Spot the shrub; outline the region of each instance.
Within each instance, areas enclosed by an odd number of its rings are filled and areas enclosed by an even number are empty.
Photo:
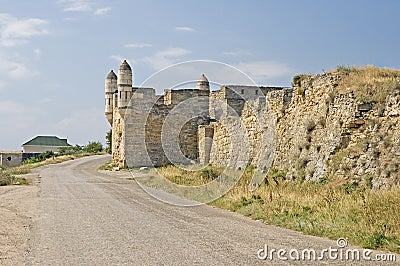
[[[84,150],[85,151],[89,153],[98,153],[103,151],[103,147],[101,143],[96,141],[94,142],[88,142],[90,143],[83,148]]]
[[[111,154],[112,152],[112,129],[111,129],[107,132],[106,137],[106,149],[105,149],[108,154]]]
[[[210,168],[207,168],[203,170],[200,173],[200,177],[204,179],[205,180],[210,180],[208,181],[216,179],[220,174],[219,172],[214,169]]]
[[[338,72],[345,75],[349,75],[351,72],[355,70],[355,67],[349,67],[341,65],[340,64],[337,68],[337,72]]]
[[[23,164],[30,164],[34,163],[41,162],[49,158],[56,156],[57,155],[53,152],[51,151],[47,151],[43,153],[42,153],[37,157],[33,157],[28,159],[24,161],[23,160]]]
[[[294,86],[301,87],[302,85],[302,81],[303,81],[310,76],[306,74],[299,74],[301,75],[297,75],[293,77],[292,82],[292,86]]]
[[[59,148],[58,153],[58,155],[68,155],[81,154],[85,152],[84,147],[85,146],[74,145],[76,146],[65,147]]]

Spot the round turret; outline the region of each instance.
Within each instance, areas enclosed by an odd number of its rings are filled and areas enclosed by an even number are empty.
[[[117,87],[118,85],[118,107],[127,107],[129,103],[130,99],[132,95],[132,79],[133,75],[132,74],[132,70],[126,60],[124,60],[120,66],[118,72]]]
[[[111,70],[107,76],[105,82],[105,86],[106,92],[113,93],[117,90],[117,77],[113,70]]]
[[[208,80],[204,74],[202,74],[197,82],[196,87],[196,89],[202,90],[206,90],[209,91],[210,89],[209,81]]]
[[[113,95],[117,90],[117,77],[113,71],[112,69],[107,76],[105,80],[105,114],[110,124],[112,124],[113,112]]]

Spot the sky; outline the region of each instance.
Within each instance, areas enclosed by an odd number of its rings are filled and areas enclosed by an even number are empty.
[[[90,141],[105,141],[105,136],[110,127],[104,115],[104,79],[111,69],[117,70],[124,58],[130,63],[134,73],[134,84],[139,85],[156,72],[170,65],[191,60],[209,60],[230,65],[244,72],[258,85],[281,86],[290,86],[293,75],[304,73],[320,73],[340,66],[359,66],[370,65],[400,69],[400,29],[398,19],[400,0],[353,0],[319,1],[309,0],[243,1],[221,0],[186,1],[82,0],[0,0],[0,150],[20,150],[23,143],[38,135],[55,135],[61,138],[67,138],[70,144],[86,145]],[[208,76],[213,76],[211,67],[200,70]],[[156,92],[162,93],[161,86]]]

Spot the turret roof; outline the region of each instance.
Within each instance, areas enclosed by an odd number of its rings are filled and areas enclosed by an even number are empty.
[[[126,60],[124,60],[119,68],[119,70],[131,70],[131,68],[129,64],[128,64]]]
[[[204,74],[202,74],[199,79],[199,81],[204,81],[208,82],[208,80]]]
[[[117,77],[113,70],[111,70],[107,76],[107,79],[117,79]]]

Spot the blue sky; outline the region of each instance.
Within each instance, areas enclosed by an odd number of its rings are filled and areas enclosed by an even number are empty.
[[[214,60],[235,66],[247,74],[260,85],[290,85],[292,75],[303,73],[318,73],[335,68],[339,65],[360,66],[369,64],[381,67],[400,68],[400,29],[398,19],[400,1],[391,0],[374,1],[370,0],[302,1],[291,0],[261,1],[139,1],[117,0],[112,1],[92,0],[0,0],[0,109],[1,117],[0,150],[19,150],[22,143],[38,135],[55,135],[68,138],[70,143],[83,145],[90,141],[103,141],[109,126],[104,116],[104,79],[110,69],[118,69],[122,59],[128,59],[134,71],[135,84],[139,84],[155,72],[171,64],[191,60]]]

